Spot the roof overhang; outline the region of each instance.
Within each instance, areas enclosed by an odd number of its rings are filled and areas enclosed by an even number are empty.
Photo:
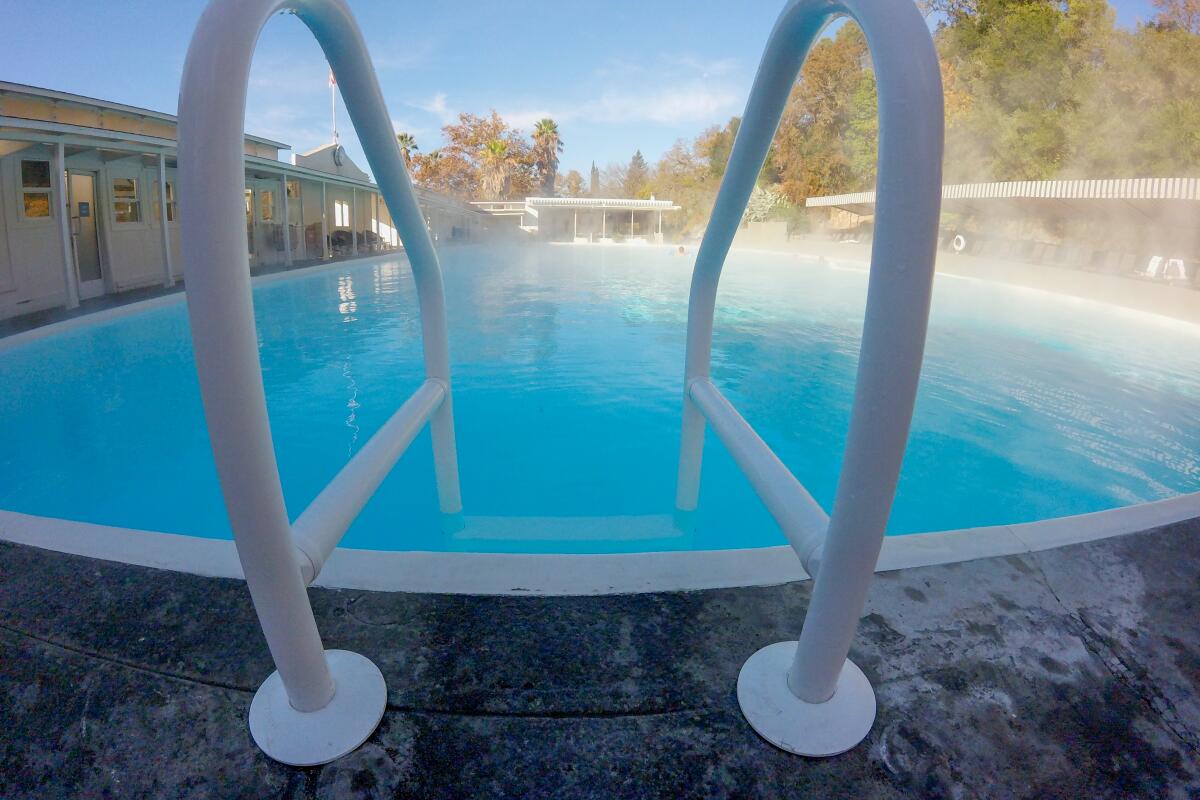
[[[1193,209],[1200,200],[1200,178],[1129,178],[1125,179],[1099,179],[1001,182],[945,185],[942,192],[942,211],[953,213],[984,213],[1002,216],[1103,216],[1116,212],[1143,215],[1148,219],[1155,219],[1181,208]],[[876,193],[872,191],[807,198],[806,207],[833,207],[864,216],[875,213]]]
[[[177,124],[177,116],[168,113],[45,88],[0,80],[0,92],[7,92],[88,107],[110,110],[135,116]],[[245,139],[281,150],[292,150],[292,145],[247,133]]]

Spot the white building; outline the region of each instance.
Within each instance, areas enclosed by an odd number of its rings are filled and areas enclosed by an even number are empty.
[[[0,319],[56,306],[72,307],[82,299],[154,285],[170,285],[181,276],[175,182],[176,118],[172,115],[51,90],[0,81]],[[294,263],[374,253],[396,248],[400,243],[377,187],[335,144],[294,157],[292,165],[279,160],[280,151],[292,149],[287,144],[249,135],[245,137],[247,247],[252,270]],[[435,241],[468,240],[479,237],[488,216],[454,199],[418,188],[417,194]]]
[[[541,240],[564,242],[610,242],[619,236],[623,241],[640,242],[662,242],[662,213],[680,210],[679,206],[668,200],[625,198],[563,197],[528,197],[523,200],[475,201],[470,204],[492,216],[507,221],[511,227]]]

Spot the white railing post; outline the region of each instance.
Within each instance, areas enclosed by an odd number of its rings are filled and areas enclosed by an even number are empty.
[[[760,735],[785,750],[811,756],[833,755],[851,749],[867,735],[875,717],[875,699],[869,681],[847,657],[879,553],[908,436],[923,353],[931,291],[941,195],[943,112],[939,66],[925,20],[909,0],[790,0],[769,37],[694,270],[690,299],[677,505],[683,513],[696,508],[706,419],[693,398],[693,386],[709,378],[714,309],[721,269],[777,127],[792,85],[811,45],[834,15],[849,14],[864,31],[877,77],[880,120],[876,220],[867,305],[850,426],[834,505],[823,545],[803,557],[819,568],[799,642],[781,642],[761,649],[745,663],[738,680],[738,699],[745,717]]]
[[[442,510],[461,509],[454,446],[445,310],[440,268],[423,224],[363,38],[344,0],[212,0],[198,23],[186,59],[179,101],[179,209],[188,306],[196,362],[212,448],[235,541],[252,600],[277,669],[258,690],[250,707],[249,726],[256,742],[270,757],[294,765],[323,764],[353,750],[375,731],[386,704],[386,687],[380,671],[365,657],[339,650],[324,651],[297,561],[270,434],[253,311],[244,219],[244,112],[251,59],[259,32],[270,16],[282,10],[294,13],[312,30],[333,69],[370,164],[404,240],[418,292],[427,376],[444,396],[432,422]]]
[[[71,225],[71,206],[65,159],[65,147],[62,141],[57,141],[55,146],[52,164],[55,207],[55,219],[59,229],[62,252],[62,267],[64,282],[65,308],[72,309],[79,307],[78,273],[76,266]],[[98,214],[97,210],[93,209],[92,214]]]

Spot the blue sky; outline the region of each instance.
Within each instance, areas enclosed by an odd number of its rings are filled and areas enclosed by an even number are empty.
[[[778,0],[731,3],[712,0],[574,0],[526,5],[469,0],[422,4],[392,0],[350,0],[375,62],[388,106],[397,128],[411,131],[424,151],[439,145],[440,127],[461,111],[485,113],[493,107],[519,128],[546,114],[557,119],[565,145],[561,170],[627,161],[637,148],[652,162],[679,137],[688,138],[741,112],[766,37],[783,3]],[[173,113],[184,56],[192,29],[205,3],[200,0],[97,2],[93,0],[21,0],[16,15],[29,14],[28,24],[8,25],[0,49],[0,79],[57,89]],[[328,71],[319,49],[300,21],[283,15],[269,22],[255,55],[247,113],[247,131],[292,144],[300,152],[330,141]],[[1119,23],[1129,25],[1152,16],[1150,0],[1115,0]],[[339,98],[339,132],[353,159],[366,166]]]

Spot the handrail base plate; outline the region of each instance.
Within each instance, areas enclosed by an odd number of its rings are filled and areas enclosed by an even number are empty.
[[[355,750],[373,734],[381,721],[387,702],[386,684],[378,667],[363,655],[343,650],[326,650],[326,658],[336,686],[335,695],[326,706],[314,712],[299,712],[291,706],[278,671],[272,673],[259,688],[250,704],[249,727],[256,744],[272,759],[293,766],[312,766],[328,763]]]
[[[737,696],[742,713],[756,733],[776,747],[795,754],[812,757],[828,757],[846,752],[858,745],[869,733],[876,717],[876,699],[869,680],[850,659],[845,662],[839,677],[835,693],[826,703],[808,703],[795,696],[788,686],[788,673],[795,656],[797,641],[787,641],[769,645],[759,650],[746,661],[738,675]]]

